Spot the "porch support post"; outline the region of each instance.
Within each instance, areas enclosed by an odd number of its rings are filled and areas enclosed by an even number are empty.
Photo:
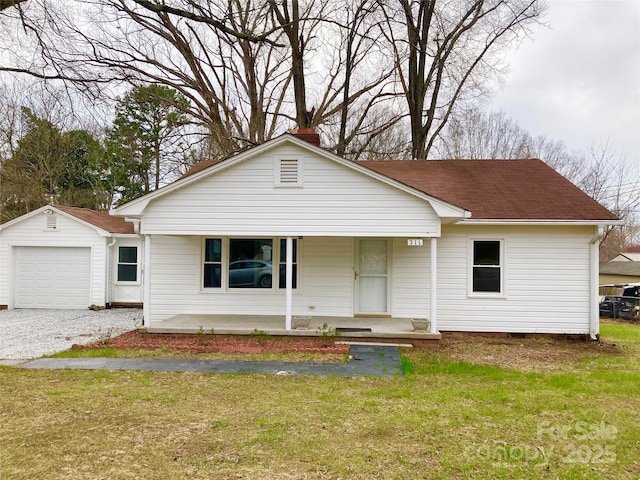
[[[437,333],[437,238],[432,236],[430,243],[430,333],[435,334]]]
[[[285,325],[285,329],[288,331],[292,329],[292,295],[293,273],[293,237],[286,237],[286,256],[285,260],[286,264],[285,268],[286,286],[286,304]]]
[[[144,235],[144,252],[143,275],[143,327],[150,327],[150,288],[151,290],[150,281],[151,259],[151,235]]]

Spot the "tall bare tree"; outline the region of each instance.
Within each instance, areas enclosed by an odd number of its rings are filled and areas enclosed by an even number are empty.
[[[164,84],[180,92],[190,100],[190,113],[209,129],[211,144],[219,156],[226,156],[294,127],[317,126],[336,140],[327,144],[339,154],[356,158],[366,153],[380,139],[387,128],[408,128],[413,158],[426,157],[458,102],[481,92],[489,79],[499,71],[491,53],[519,37],[542,12],[541,0],[334,0],[237,0],[202,2],[194,0],[177,0],[169,4],[160,0],[57,0],[28,0],[23,12],[8,24],[25,39],[22,46],[31,49],[33,62],[26,63],[17,57],[0,69],[27,72],[40,78],[68,80],[94,94],[103,94],[106,88],[122,93],[120,84]],[[11,36],[0,40],[9,53],[18,41]]]
[[[458,102],[465,98],[482,94],[489,78],[499,73],[498,64],[491,54],[527,33],[528,26],[539,19],[544,9],[543,2],[536,0],[397,0],[397,2],[379,2],[387,21],[386,37],[393,48],[401,92],[406,99],[409,116],[413,158],[426,158]]]

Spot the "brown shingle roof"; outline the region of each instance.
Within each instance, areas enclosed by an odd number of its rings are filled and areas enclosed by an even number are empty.
[[[223,161],[225,161],[221,159],[217,159],[213,160],[202,160],[197,163],[181,176],[178,180],[185,178],[194,174]]]
[[[83,208],[54,205],[55,208],[106,231],[111,233],[128,234],[134,234],[134,227],[132,223],[125,221],[123,217],[113,216],[104,211],[99,211]]]
[[[431,160],[387,161],[361,161],[357,163],[430,195],[464,208],[472,213],[472,219],[515,220],[617,220],[617,217],[543,162],[536,159],[519,160]]]
[[[640,262],[628,261],[609,261],[611,262],[601,263],[600,266],[599,273],[602,274],[623,275],[628,276],[640,276]]]

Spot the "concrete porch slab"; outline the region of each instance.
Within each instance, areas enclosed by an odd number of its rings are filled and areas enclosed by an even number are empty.
[[[274,336],[298,336],[303,337],[322,336],[323,324],[340,331],[340,338],[394,340],[402,339],[419,341],[440,340],[440,333],[414,332],[410,318],[395,318],[369,317],[365,318],[353,317],[309,317],[309,328],[285,330],[285,316],[273,315],[230,315],[208,314],[180,314],[162,321],[154,322],[146,329],[150,333],[171,333],[192,334],[201,332],[228,335],[250,335],[258,333]]]

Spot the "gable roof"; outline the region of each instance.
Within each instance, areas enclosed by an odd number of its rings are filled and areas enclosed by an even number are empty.
[[[618,218],[542,161],[535,159],[518,160],[451,160],[363,161],[357,162],[377,172],[381,173],[419,190],[464,208],[472,213],[471,220],[541,220],[564,221],[614,221]]]
[[[216,159],[212,160],[202,160],[197,163],[193,166],[186,172],[177,179],[179,180],[188,177],[194,174],[206,169],[223,161],[223,159]]]
[[[303,148],[329,160],[356,171],[363,175],[384,183],[430,203],[438,216],[443,219],[456,219],[468,218],[470,213],[460,206],[446,201],[402,183],[391,177],[381,174],[363,166],[356,162],[350,161],[290,133],[285,133],[273,139],[249,149],[243,151],[223,160],[206,160],[198,163],[174,182],[161,188],[115,208],[116,215],[132,217],[140,216],[150,202],[171,192],[183,188],[208,176],[232,167],[260,155],[265,154],[287,143]]]
[[[289,134],[285,134],[224,160],[201,161],[174,183],[116,208],[119,215],[140,215],[149,201],[208,175],[275,148],[287,141],[315,152],[353,169],[411,193],[446,205],[450,208],[466,211],[471,221],[515,221],[586,222],[590,224],[615,224],[620,222],[617,217],[542,161],[536,159],[514,160],[421,160],[349,161]],[[456,214],[460,220],[464,215]]]
[[[134,234],[134,225],[121,217],[111,215],[106,211],[97,211],[85,208],[60,206],[57,205],[52,207],[57,209],[81,220],[104,230],[110,233],[119,234]]]
[[[618,261],[610,261],[605,263],[601,263],[599,273],[602,274],[618,275],[631,276],[635,276],[640,277],[640,262]]]
[[[133,224],[120,217],[110,215],[107,211],[97,211],[85,208],[61,206],[55,205],[46,205],[0,225],[0,229],[3,229],[43,212],[48,209],[73,217],[84,223],[110,234],[135,234]]]

